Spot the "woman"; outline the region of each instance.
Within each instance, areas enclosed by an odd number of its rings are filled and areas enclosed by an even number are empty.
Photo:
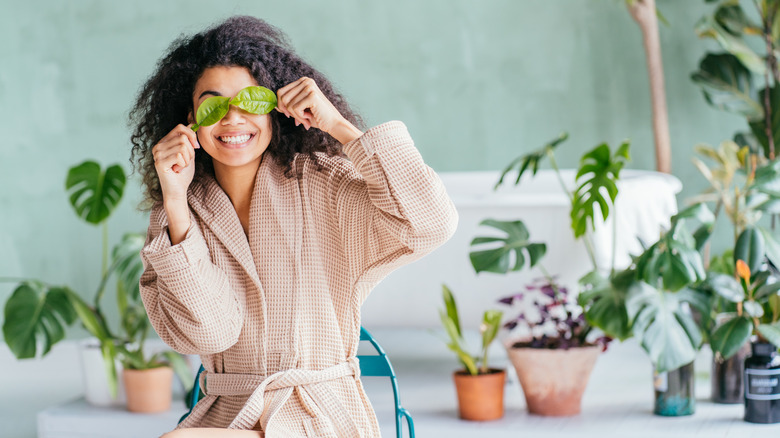
[[[453,234],[458,216],[437,175],[424,164],[402,122],[390,122],[362,132],[358,118],[327,80],[292,52],[279,31],[252,17],[234,17],[205,32],[175,41],[141,91],[130,117],[134,123],[133,158],[142,176],[151,213],[147,240],[142,253],[145,269],[141,279],[141,293],[149,318],[160,337],[177,352],[200,355],[206,370],[202,381],[206,396],[170,436],[379,437],[377,420],[360,382],[356,354],[359,338],[361,305],[374,285],[392,270],[433,250]],[[232,97],[249,86],[262,86],[277,92],[278,107],[269,114],[254,114],[232,105],[225,116],[213,125],[191,129],[198,107],[210,96]]]

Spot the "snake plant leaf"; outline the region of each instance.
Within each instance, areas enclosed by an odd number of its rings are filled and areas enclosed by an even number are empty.
[[[780,348],[780,321],[772,324],[761,324],[757,327],[757,331],[767,340],[776,346]]]
[[[452,341],[446,344],[451,351],[455,352],[461,362],[471,375],[478,375],[478,370],[475,358],[465,352],[461,344],[463,340],[458,334],[458,332],[453,322],[444,311],[440,311],[440,317],[443,325],[451,340]]]
[[[678,368],[694,360],[702,339],[701,333],[691,313],[682,307],[682,297],[675,293],[661,291],[650,286],[645,283],[640,282],[630,289],[626,303],[628,313],[633,323],[632,332],[639,340],[642,347],[648,354],[652,362],[659,371],[666,371]]]
[[[594,271],[582,278],[579,282],[583,287],[578,297],[578,303],[583,307],[588,324],[599,328],[608,336],[622,341],[631,337],[631,324],[626,309],[626,299],[630,285],[633,281],[634,272],[626,270],[619,273],[612,279],[606,279]]]
[[[241,90],[236,96],[230,99],[229,104],[234,105],[248,112],[260,115],[270,113],[277,105],[277,97],[274,92],[267,88],[260,86],[251,86]]]
[[[744,301],[745,297],[745,293],[742,287],[733,276],[715,272],[710,272],[706,279],[707,284],[716,294],[730,302],[736,303]]]
[[[103,171],[98,163],[91,161],[86,161],[69,169],[66,180],[66,190],[69,195],[70,202],[77,215],[89,223],[97,225],[107,219],[121,200],[126,181],[125,173],[119,165],[113,165]]]
[[[571,218],[571,226],[574,231],[575,238],[579,238],[586,233],[589,221],[592,229],[595,229],[595,205],[598,205],[601,214],[602,220],[606,220],[609,215],[611,205],[613,205],[618,192],[617,183],[620,171],[629,158],[628,152],[629,142],[624,142],[612,156],[609,146],[605,143],[600,145],[583,155],[576,177],[578,186],[572,199]]]
[[[529,241],[529,232],[522,221],[500,221],[492,219],[485,219],[479,225],[490,226],[506,233],[506,237],[480,236],[472,240],[471,246],[477,248],[469,253],[471,264],[477,273],[484,271],[503,274],[512,271],[520,271],[526,264],[525,254],[529,255],[528,266],[532,267],[541,260],[546,251],[546,245],[542,243],[534,243]],[[513,252],[515,257],[513,264],[511,258]],[[486,249],[479,248],[491,247]]]
[[[756,227],[747,227],[740,234],[735,245],[734,254],[735,260],[743,260],[748,266],[751,272],[758,272],[763,261],[765,252],[765,246],[763,237]]]
[[[727,359],[733,356],[739,350],[741,346],[748,342],[753,329],[753,324],[751,320],[743,316],[735,316],[722,324],[714,331],[710,338],[710,343],[713,351],[720,354],[723,358]]]
[[[220,120],[228,113],[230,98],[223,96],[212,96],[203,101],[198,108],[196,114],[196,124],[191,129],[196,132],[201,126],[209,126],[215,124]]]
[[[53,345],[65,338],[65,332],[64,327],[73,323],[77,315],[67,299],[65,288],[58,287],[48,288],[37,282],[23,282],[15,289],[10,298],[6,301],[3,326],[3,335],[6,343],[14,356],[20,359],[36,357],[39,345],[41,349],[41,355],[48,353]]]
[[[736,57],[747,69],[758,75],[763,75],[766,69],[763,58],[754,51],[738,36],[733,35],[720,24],[716,20],[714,16],[704,16],[696,25],[696,33],[701,38],[711,38],[717,41],[721,46],[725,50]]]
[[[762,116],[760,120],[749,120],[749,124],[751,132],[762,146],[765,156],[770,157],[768,137],[766,133],[766,126],[765,117]],[[771,121],[770,126],[773,139],[775,145],[780,145],[780,111],[773,111],[771,115]],[[775,86],[770,89],[769,94],[770,105],[772,109],[780,108],[780,87]],[[767,92],[765,88],[758,92],[758,97],[759,101],[763,101],[764,97]]]
[[[709,54],[700,62],[699,69],[691,75],[692,81],[700,86],[707,102],[714,107],[726,111],[742,115],[750,120],[762,120],[764,113],[763,108],[757,100],[756,92],[753,86],[751,72],[733,55],[725,53],[722,54]]]
[[[494,187],[494,191],[502,184],[506,175],[516,167],[518,168],[518,173],[515,181],[515,185],[519,184],[524,173],[530,168],[533,175],[536,175],[540,163],[543,159],[551,154],[557,146],[568,139],[568,133],[564,132],[554,139],[549,142],[539,149],[527,154],[515,158],[502,172],[498,181]]]

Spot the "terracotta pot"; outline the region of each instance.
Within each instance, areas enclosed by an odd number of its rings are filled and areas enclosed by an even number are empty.
[[[507,348],[508,355],[515,369],[525,397],[529,412],[533,414],[548,416],[569,416],[579,414],[581,410],[581,399],[586,387],[590,375],[601,350],[600,346],[593,346],[561,350],[530,348]]]
[[[503,417],[504,410],[503,405],[505,380],[506,376],[505,370],[489,369],[489,373],[474,376],[463,370],[453,373],[458,398],[459,414],[461,419],[476,421],[484,421],[495,420]]]
[[[170,409],[172,397],[172,392],[173,370],[169,367],[160,367],[146,370],[133,370],[127,369],[123,370],[123,378],[127,401],[127,409],[132,412],[145,413],[154,413],[166,411]]]

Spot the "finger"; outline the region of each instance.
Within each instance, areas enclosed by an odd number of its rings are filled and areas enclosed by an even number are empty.
[[[191,144],[193,148],[201,148],[197,139],[197,134],[191,129],[194,124],[190,124],[186,126],[179,124],[175,129],[179,133],[184,135],[188,139]]]
[[[284,113],[289,117],[291,115],[287,104],[292,98],[296,94],[296,90],[300,88],[310,78],[302,77],[281,88],[277,92],[277,105],[283,113]]]
[[[292,110],[297,120],[301,122],[307,130],[312,126],[314,126],[315,119],[314,115],[315,111],[315,107],[318,103],[314,93],[311,93],[305,96],[300,95],[296,101],[291,104]]]
[[[172,171],[176,173],[180,173],[182,169],[178,164],[174,164],[171,168]]]

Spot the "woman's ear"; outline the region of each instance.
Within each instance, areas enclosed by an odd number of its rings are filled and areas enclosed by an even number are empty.
[[[195,119],[193,116],[193,114],[191,110],[189,113],[188,111],[187,120],[188,124],[193,124],[195,123]]]

